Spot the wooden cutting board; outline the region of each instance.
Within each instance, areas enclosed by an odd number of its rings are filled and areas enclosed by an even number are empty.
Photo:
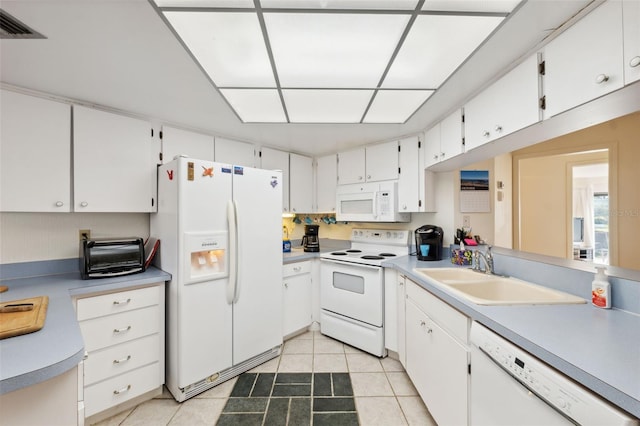
[[[31,298],[4,302],[0,304],[0,309],[7,305],[33,303],[33,309],[28,311],[4,313],[0,312],[0,339],[3,339],[30,333],[40,330],[44,325],[48,304],[48,297],[45,296]]]

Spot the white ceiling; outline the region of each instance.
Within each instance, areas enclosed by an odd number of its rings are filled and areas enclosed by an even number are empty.
[[[174,35],[151,4],[145,0],[3,0],[0,7],[46,37],[40,40],[0,40],[0,79],[4,83],[54,95],[91,105],[130,112],[149,118],[158,123],[167,123],[231,138],[313,155],[335,152],[367,143],[381,141],[422,131],[460,105],[474,93],[533,50],[554,30],[591,2],[587,0],[528,0],[517,9],[488,41],[450,77],[405,124],[252,124],[242,123]],[[357,97],[336,101],[328,94],[318,98],[318,105],[323,106],[327,114],[340,105],[346,108],[350,102],[361,102]],[[296,92],[283,94],[295,101]],[[343,4],[357,3],[357,0],[343,0]],[[436,7],[446,2],[438,1]],[[326,0],[328,4],[338,0]]]

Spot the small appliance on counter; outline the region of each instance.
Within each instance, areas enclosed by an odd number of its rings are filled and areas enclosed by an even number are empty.
[[[145,261],[145,257],[143,239],[138,237],[122,238],[83,239],[80,243],[80,271],[83,279],[109,277],[131,274],[144,271]]]
[[[305,235],[303,236],[302,243],[305,252],[320,252],[319,239],[319,225],[305,225]]]
[[[415,230],[416,251],[418,260],[425,261],[437,261],[442,260],[443,244],[443,231],[441,227],[430,225],[424,225]]]

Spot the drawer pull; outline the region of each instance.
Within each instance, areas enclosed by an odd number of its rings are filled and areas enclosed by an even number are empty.
[[[120,333],[128,331],[132,328],[130,325],[125,328],[118,329],[114,329],[114,333]]]
[[[115,301],[112,303],[115,305],[123,305],[127,304],[131,302],[131,298],[129,298],[125,300]]]
[[[129,355],[125,358],[117,359],[113,360],[113,364],[118,364],[123,363],[130,360],[131,359],[131,355]]]
[[[596,78],[595,82],[598,84],[601,84],[608,81],[610,77],[604,74],[599,74]]]
[[[131,389],[131,385],[127,385],[126,387],[118,390],[114,390],[113,393],[116,395],[118,395],[126,392],[130,390]]]
[[[296,272],[299,272],[301,269],[301,267],[299,266],[295,267],[292,269]]]

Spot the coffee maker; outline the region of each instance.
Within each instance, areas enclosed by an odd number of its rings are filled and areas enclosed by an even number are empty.
[[[441,227],[430,225],[425,225],[415,230],[415,234],[416,248],[418,260],[427,261],[435,261],[442,260],[443,240],[443,231]]]
[[[319,239],[318,235],[319,231],[319,225],[305,225],[305,235],[303,236],[302,243],[305,252],[319,252],[320,249],[319,244]]]

